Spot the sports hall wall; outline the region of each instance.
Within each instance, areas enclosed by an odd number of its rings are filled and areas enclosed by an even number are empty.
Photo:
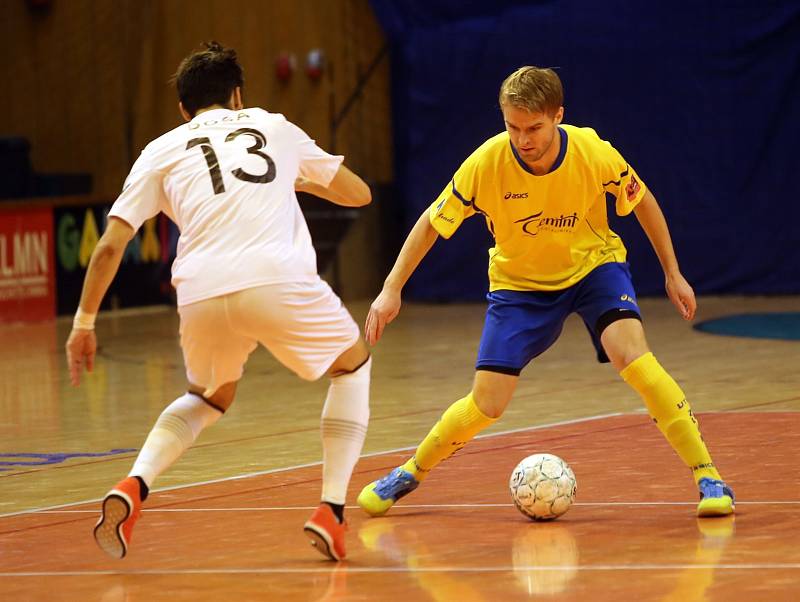
[[[565,123],[592,126],[618,149],[651,188],[666,214],[684,273],[699,293],[800,294],[800,159],[796,150],[800,126],[800,4],[795,0],[696,2],[611,0],[602,2],[574,0],[543,1],[372,0],[372,5],[391,42],[397,194],[406,200],[402,218],[405,232],[449,181],[461,162],[486,138],[504,129],[496,99],[500,83],[513,69],[526,64],[556,67],[565,85]],[[450,241],[439,241],[409,283],[409,293],[420,300],[482,299],[485,292],[488,236],[481,217],[468,220]],[[663,294],[663,277],[656,258],[633,216],[611,222],[626,243],[639,294]]]
[[[386,42],[367,0],[38,0],[0,0],[0,32],[6,48],[0,55],[0,73],[5,91],[0,98],[0,136],[27,138],[33,170],[45,174],[89,174],[92,184],[89,198],[49,199],[42,201],[56,206],[55,237],[65,212],[72,214],[70,235],[75,236],[75,290],[69,293],[77,296],[88,254],[77,250],[84,234],[88,207],[92,206],[97,228],[101,232],[104,211],[118,193],[132,163],[148,141],[181,123],[170,78],[182,58],[202,42],[212,38],[237,49],[245,71],[245,102],[282,113],[302,127],[325,148],[346,155],[346,164],[378,187],[392,180],[391,116],[389,102],[389,60],[384,56],[366,78],[368,68],[380,54]],[[382,275],[378,265],[361,259],[378,246],[377,236],[380,207],[379,203],[360,212],[339,248],[335,277],[346,298],[366,297],[375,290]],[[322,77],[314,82],[304,71],[306,54],[317,47],[325,54]],[[276,60],[280,53],[295,55],[296,68],[288,82],[276,78]],[[1,199],[0,212],[13,201],[15,206],[33,206],[40,201]],[[364,84],[345,113],[341,113],[363,79]],[[334,140],[331,126],[332,115],[340,117]]]
[[[0,73],[6,93],[0,96],[0,136],[24,136],[30,141],[32,166],[39,173],[90,174],[92,212],[101,231],[103,211],[115,197],[132,162],[147,141],[179,123],[173,89],[166,83],[181,58],[202,40],[214,38],[237,48],[246,71],[246,101],[285,113],[327,148],[346,154],[346,161],[378,190],[374,205],[362,211],[340,246],[333,276],[346,299],[371,297],[385,274],[386,264],[423,208],[435,197],[464,158],[483,140],[503,128],[495,97],[502,78],[522,63],[557,66],[566,88],[566,122],[591,126],[615,144],[655,193],[667,215],[683,269],[699,293],[800,293],[799,161],[793,144],[800,126],[800,4],[792,0],[709,2],[546,1],[392,0],[0,0],[0,29],[8,50],[0,54]],[[489,236],[475,217],[449,241],[440,241],[409,284],[409,296],[431,300],[483,299]],[[71,198],[55,210],[54,237],[66,222],[65,269],[77,296],[92,237],[85,198]],[[633,217],[612,221],[628,245],[638,292],[662,294],[662,278],[656,259]],[[302,72],[304,54],[313,47],[325,50],[327,65],[322,79],[312,83]],[[286,84],[275,78],[275,59],[282,50],[298,58],[298,69]],[[142,262],[169,260],[143,237],[130,254]],[[330,124],[367,73],[366,82],[332,139]],[[369,71],[388,39],[391,57]],[[169,281],[166,263],[156,277]],[[164,241],[164,225],[152,227]]]

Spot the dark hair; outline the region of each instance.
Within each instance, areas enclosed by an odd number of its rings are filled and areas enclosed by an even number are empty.
[[[179,99],[186,111],[193,117],[199,109],[217,104],[225,106],[229,103],[231,95],[236,87],[243,87],[243,72],[234,50],[224,48],[218,42],[212,41],[204,44],[204,48],[194,52],[182,60],[173,78],[176,85]]]

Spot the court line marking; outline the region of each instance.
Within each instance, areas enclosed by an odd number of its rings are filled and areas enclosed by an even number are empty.
[[[151,494],[231,481],[278,473],[322,465],[321,461],[278,468],[232,476],[155,489],[151,490]],[[521,432],[539,430],[628,415],[625,413],[615,412],[605,414],[562,421],[528,427],[524,427],[482,435],[478,435],[475,439],[491,438]],[[96,498],[88,500],[38,508],[34,508],[5,514],[0,514],[0,518],[4,518],[53,510],[80,505],[100,502],[104,498]],[[401,452],[416,449],[416,445],[362,454],[359,458],[367,458]]]
[[[645,409],[638,409],[630,412],[616,412],[525,427],[478,435],[473,439],[485,439],[522,432],[540,430],[616,417],[643,414]],[[163,492],[244,479],[322,465],[321,461],[315,462],[284,467],[214,479],[161,488],[153,489],[151,493]],[[0,514],[0,519],[22,515],[40,513],[87,504],[99,503],[103,498],[93,499]],[[361,454],[360,458],[367,458],[407,451],[416,449],[415,445]],[[700,412],[701,415],[737,413],[736,412],[722,411]],[[740,504],[757,503],[763,502],[736,502]],[[687,506],[695,503],[686,502]],[[415,507],[408,505],[403,505],[407,507]]]
[[[272,506],[268,507],[240,507],[218,508],[162,508],[142,509],[143,513],[152,513],[165,512],[169,513],[194,512],[263,512],[274,511],[315,510],[317,506]],[[395,510],[412,509],[441,509],[476,508],[509,508],[514,507],[513,503],[476,503],[472,504],[402,504]],[[657,507],[670,506],[695,506],[696,502],[574,502],[572,506],[603,507],[610,507],[631,506],[642,507],[653,506]],[[800,500],[794,501],[737,501],[735,505],[800,505]],[[97,514],[97,509],[74,510],[59,509],[38,511],[37,514]],[[346,509],[358,509],[358,505],[347,505]]]
[[[286,567],[251,569],[151,569],[120,571],[107,570],[91,571],[52,571],[0,572],[0,577],[35,577],[68,576],[149,575],[159,576],[174,575],[245,575],[282,574],[326,574],[423,573],[489,573],[512,572],[613,571],[711,570],[775,570],[800,569],[800,563],[750,563],[741,565],[731,564],[621,564],[591,565],[552,565],[548,566],[534,565],[507,565],[492,567],[459,567],[455,566],[433,567],[410,567],[396,566],[374,567],[347,567],[340,571],[332,570],[328,568],[308,568]]]

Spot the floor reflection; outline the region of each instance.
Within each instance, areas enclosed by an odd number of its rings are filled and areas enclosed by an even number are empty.
[[[725,549],[733,539],[735,530],[735,515],[722,517],[701,519],[696,520],[699,536],[696,544],[694,556],[691,560],[690,566],[677,576],[674,589],[662,598],[662,602],[682,602],[693,601],[702,602],[709,599],[706,595],[709,588],[715,583],[715,568],[720,562]]]
[[[512,553],[512,560],[515,576],[520,587],[531,596],[544,594],[548,595],[557,594],[565,591],[578,573],[579,556],[579,545],[569,526],[556,522],[531,524],[520,530],[513,540]]]

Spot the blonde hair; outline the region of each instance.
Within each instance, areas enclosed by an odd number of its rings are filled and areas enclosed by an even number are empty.
[[[518,69],[506,78],[500,87],[499,100],[500,105],[510,105],[518,108],[522,108],[534,113],[545,113],[552,116],[563,104],[563,90],[561,81],[555,71],[549,68],[541,68],[533,66],[525,66]]]

